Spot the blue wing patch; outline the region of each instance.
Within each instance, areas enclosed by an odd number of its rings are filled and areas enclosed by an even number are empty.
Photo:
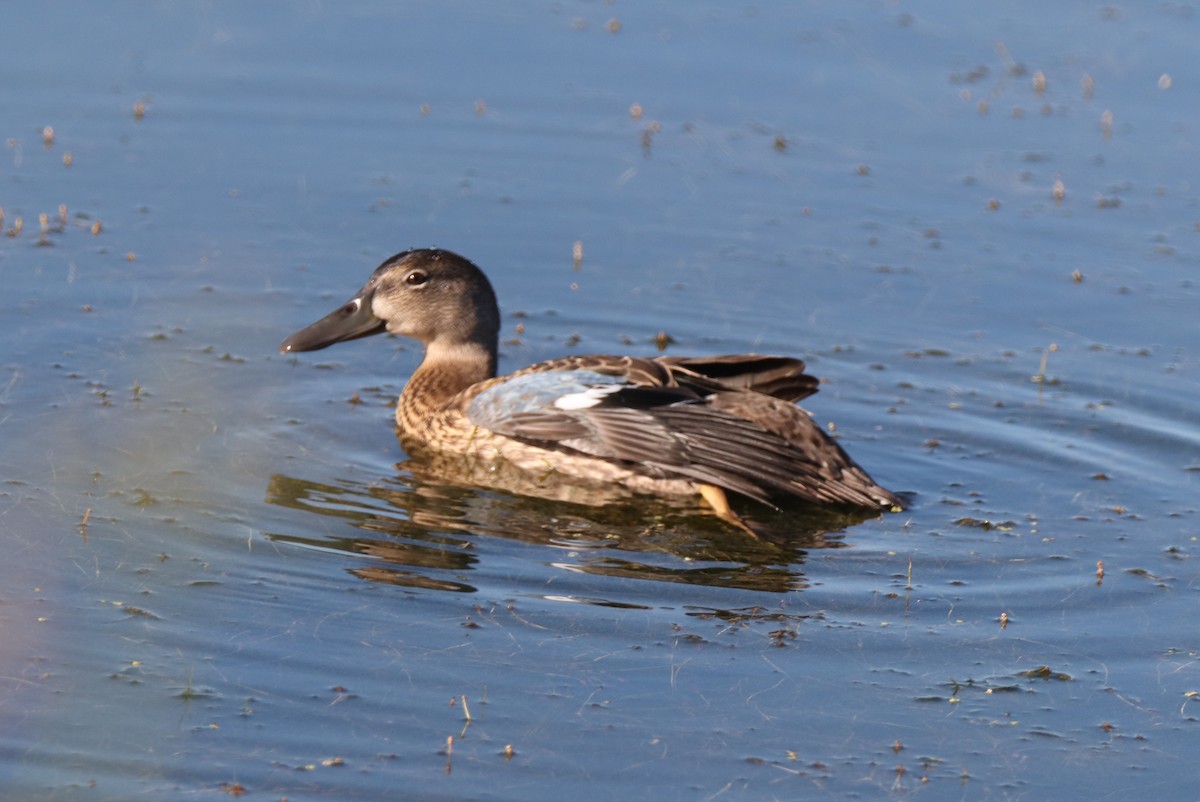
[[[579,369],[532,373],[517,376],[484,390],[471,401],[467,409],[467,417],[476,425],[492,430],[504,430],[506,422],[516,415],[561,410],[580,410],[595,406],[610,394],[632,385],[622,377],[604,374],[589,370]]]

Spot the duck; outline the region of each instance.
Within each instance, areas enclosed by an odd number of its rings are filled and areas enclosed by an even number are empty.
[[[899,496],[876,483],[796,402],[817,393],[819,383],[799,358],[769,355],[663,356],[571,355],[544,361],[497,376],[498,344],[501,319],[495,291],[483,271],[467,258],[442,248],[415,248],[383,260],[358,293],[328,315],[284,339],[279,350],[287,356],[387,332],[423,343],[424,357],[404,387],[394,410],[398,438],[409,456],[423,453],[469,461],[474,467],[501,462],[534,476],[552,476],[565,481],[620,486],[629,493],[704,499],[718,517],[754,534],[730,505],[728,493],[779,509],[775,502],[790,498],[815,504],[900,512],[905,505]]]

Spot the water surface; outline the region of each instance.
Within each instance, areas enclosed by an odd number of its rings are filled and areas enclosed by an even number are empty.
[[[568,2],[501,10],[474,4],[115,4],[101,11],[33,3],[8,10],[0,41],[10,65],[0,91],[1,157],[0,317],[0,781],[14,800],[252,797],[300,799],[657,799],[1194,797],[1197,786],[1196,492],[1200,482],[1195,98],[1197,21],[1189,7],[1013,4],[997,9],[830,4],[653,6]],[[809,510],[746,510],[781,537],[752,543],[694,505],[554,503],[447,477],[406,456],[392,435],[390,405],[421,356],[415,344],[379,337],[296,358],[277,355],[279,340],[343,302],[390,253],[433,243],[465,253],[490,273],[504,310],[502,371],[568,352],[655,353],[659,331],[677,354],[772,352],[803,356],[825,384],[806,405],[879,481],[913,499],[910,511],[866,520]]]

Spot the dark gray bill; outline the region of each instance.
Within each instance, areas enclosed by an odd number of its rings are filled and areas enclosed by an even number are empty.
[[[293,334],[281,343],[280,353],[288,353],[318,350],[336,343],[373,335],[384,332],[387,324],[372,313],[369,295],[354,298],[333,312],[309,326]]]

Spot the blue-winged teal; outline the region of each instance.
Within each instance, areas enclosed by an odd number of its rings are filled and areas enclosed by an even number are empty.
[[[484,273],[468,260],[447,250],[414,248],[381,263],[358,294],[329,315],[286,339],[279,349],[284,353],[317,350],[339,342],[386,332],[412,337],[424,343],[426,355],[398,399],[396,420],[405,449],[461,455],[475,462],[505,460],[523,470],[589,482],[619,483],[633,492],[701,496],[725,519],[738,523],[725,498],[726,490],[769,504],[772,496],[792,496],[812,502],[882,509],[902,508],[902,500],[873,481],[795,402],[818,391],[818,382],[798,359],[776,356],[740,355],[693,358],[670,357],[570,356],[535,364],[505,376],[496,377],[499,312],[494,292]]]

